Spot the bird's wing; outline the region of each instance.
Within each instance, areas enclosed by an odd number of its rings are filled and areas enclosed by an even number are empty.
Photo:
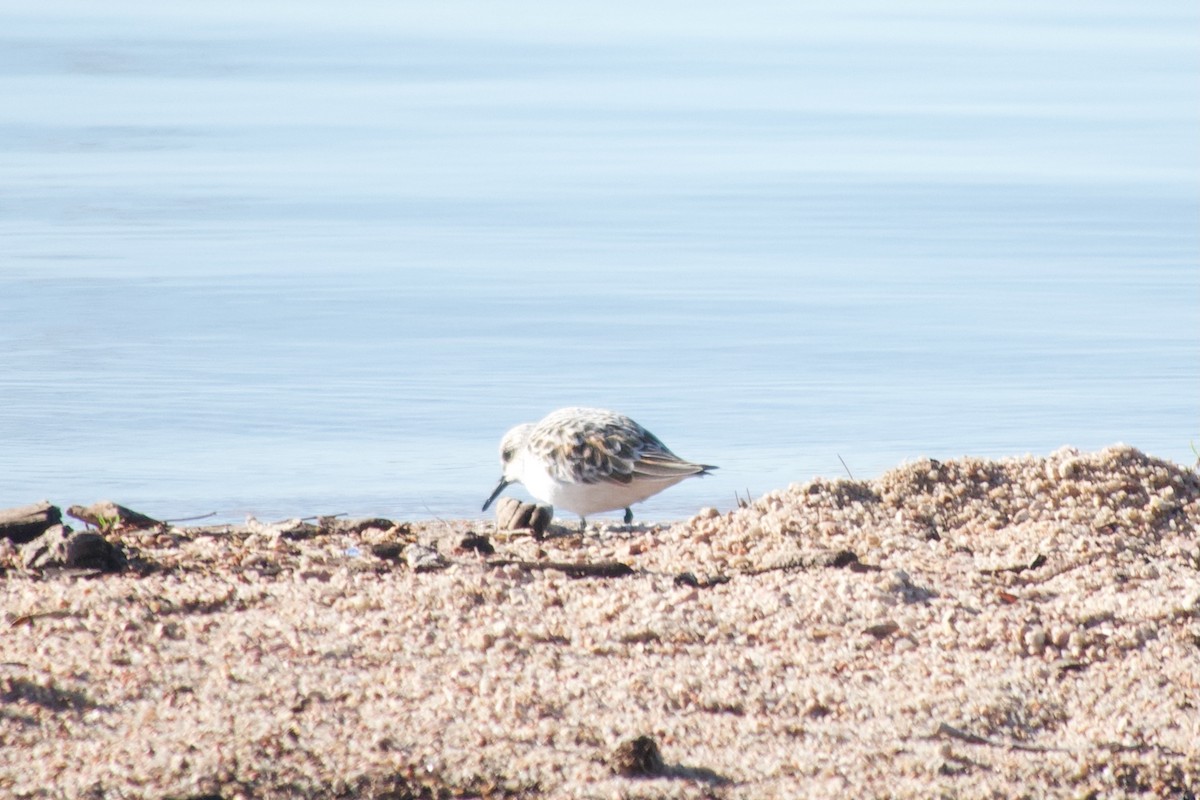
[[[568,430],[538,427],[530,438],[528,445],[535,456],[541,459],[552,476],[559,481],[590,484],[599,483],[629,484],[636,479],[655,480],[670,480],[707,472],[711,467],[687,462],[677,457],[653,435],[628,418],[619,418],[598,424],[585,423]]]
[[[558,431],[554,436],[535,437],[530,440],[529,446],[534,456],[542,461],[553,478],[562,482],[591,484],[601,482],[628,484],[633,479],[636,450],[627,438],[616,432],[593,428],[587,428],[568,432]]]
[[[648,434],[643,448],[633,465],[633,474],[638,477],[663,480],[674,479],[706,473],[711,467],[686,461],[678,457],[653,436]]]

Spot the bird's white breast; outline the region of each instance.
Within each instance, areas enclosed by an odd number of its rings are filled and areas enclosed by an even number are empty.
[[[647,498],[677,483],[686,476],[681,476],[668,479],[635,479],[630,483],[626,484],[603,481],[588,483],[563,482],[552,477],[543,464],[535,458],[529,458],[524,462],[520,481],[538,501],[554,506],[556,510],[566,510],[584,517],[596,513],[626,508]]]

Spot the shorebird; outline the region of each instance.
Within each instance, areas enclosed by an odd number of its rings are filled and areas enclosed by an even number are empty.
[[[482,506],[485,511],[508,485],[520,482],[538,501],[578,514],[584,529],[587,515],[624,508],[626,525],[633,521],[632,506],[691,476],[704,476],[717,467],[685,461],[674,454],[654,435],[627,416],[603,409],[573,407],[554,411],[538,422],[516,425],[503,436],[500,446],[502,475],[497,486]]]

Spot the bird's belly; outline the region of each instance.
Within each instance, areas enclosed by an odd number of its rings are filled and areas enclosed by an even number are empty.
[[[604,482],[590,483],[563,483],[552,478],[549,474],[540,471],[538,476],[526,476],[525,484],[530,493],[540,501],[552,505],[558,510],[565,510],[585,517],[591,514],[627,508],[679,482],[683,477],[660,480],[636,479],[628,484]]]

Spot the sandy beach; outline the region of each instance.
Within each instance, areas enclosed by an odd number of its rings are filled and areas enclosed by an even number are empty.
[[[127,565],[112,572],[25,567],[22,547],[0,539],[5,620],[0,655],[0,795],[17,798],[236,798],[461,797],[650,798],[940,797],[1194,797],[1200,790],[1200,485],[1195,470],[1120,445],[1099,452],[903,464],[874,480],[818,479],[770,492],[727,514],[707,509],[669,526],[612,526],[578,533],[575,519],[559,518],[543,540],[480,519],[415,523],[340,520],[107,531]]]

